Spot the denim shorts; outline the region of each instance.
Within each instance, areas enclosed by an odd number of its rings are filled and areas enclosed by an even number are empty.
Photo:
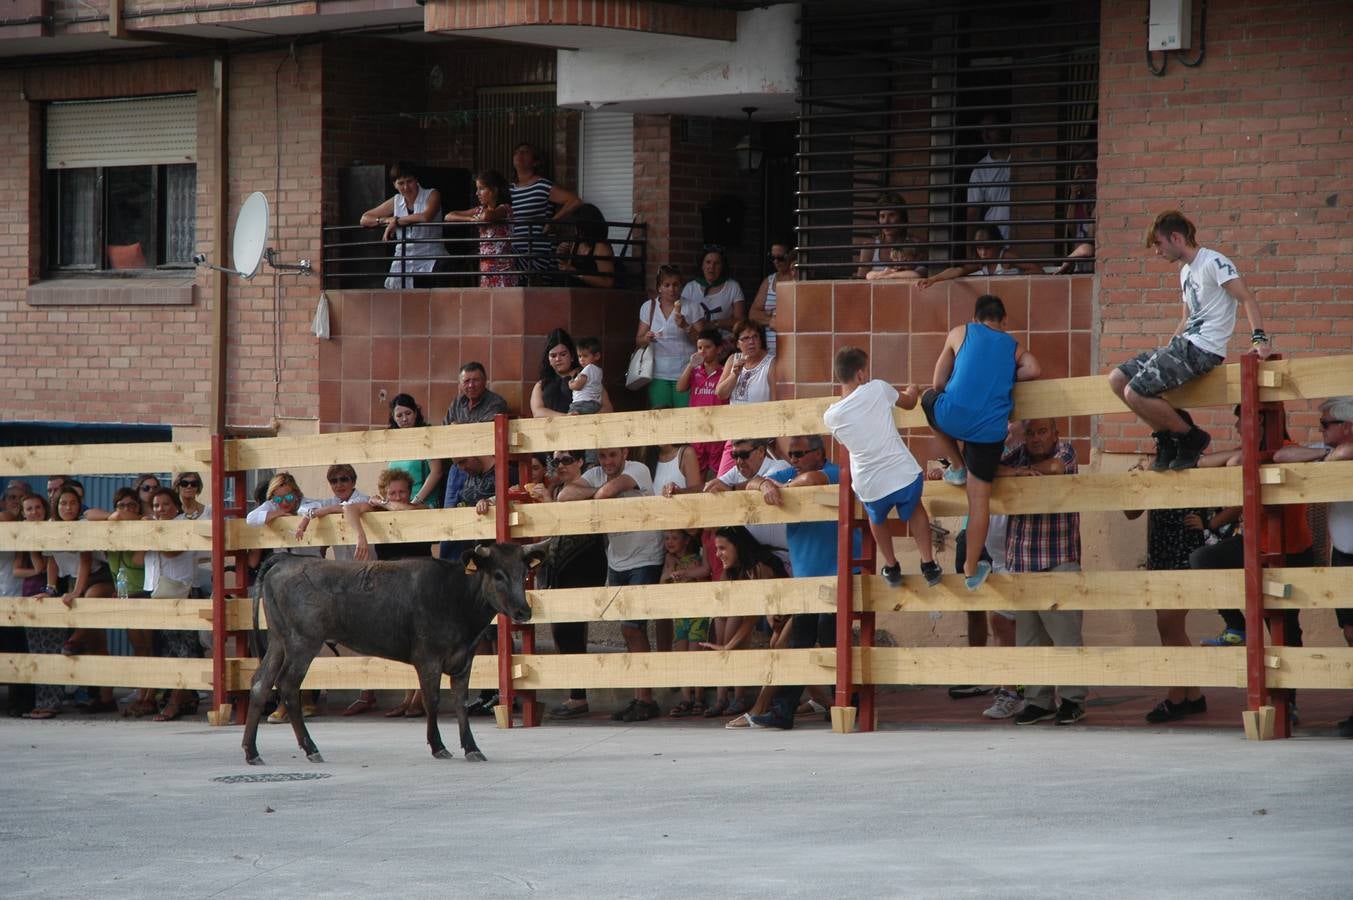
[[[658,564],[641,566],[631,569],[620,571],[607,567],[606,585],[618,587],[656,584],[660,582],[663,568],[663,564]],[[620,623],[622,627],[647,628],[647,620],[625,620]]]

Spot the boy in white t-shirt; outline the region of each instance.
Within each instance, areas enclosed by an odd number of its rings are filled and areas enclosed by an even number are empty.
[[[601,348],[600,341],[593,337],[579,338],[576,344],[581,372],[568,382],[572,393],[572,401],[569,408],[569,415],[595,414],[601,410],[602,382],[602,370],[597,364],[601,358]]]
[[[911,385],[901,394],[883,380],[868,380],[868,355],[860,348],[846,347],[837,352],[834,362],[835,377],[842,388],[842,399],[828,407],[823,417],[834,438],[849,450],[852,487],[867,512],[872,533],[885,563],[880,572],[891,587],[902,586],[901,571],[886,523],[889,512],[895,508],[901,521],[908,522],[922,560],[921,572],[929,586],[938,586],[943,571],[935,561],[928,517],[920,502],[925,474],[892,424],[892,407],[899,402],[905,410],[917,405],[919,391]]]
[[[1195,225],[1177,210],[1171,210],[1158,215],[1146,235],[1146,246],[1168,261],[1180,263],[1180,282],[1185,312],[1180,324],[1167,347],[1142,353],[1115,368],[1109,375],[1111,388],[1137,416],[1153,428],[1158,450],[1150,469],[1156,471],[1192,469],[1212,439],[1208,433],[1184,421],[1163,394],[1200,377],[1224,361],[1227,345],[1235,329],[1237,303],[1243,306],[1252,329],[1252,352],[1264,359],[1270,355],[1270,341],[1264,329],[1258,305],[1230,260],[1211,249],[1197,247]]]

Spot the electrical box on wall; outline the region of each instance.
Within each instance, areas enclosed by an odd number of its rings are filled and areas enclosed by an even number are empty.
[[[1189,49],[1191,45],[1191,0],[1150,0],[1148,28],[1148,51],[1160,51]]]

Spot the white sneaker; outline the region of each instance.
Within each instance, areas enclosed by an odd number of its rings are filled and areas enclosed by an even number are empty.
[[[982,713],[986,718],[1001,719],[1013,717],[1022,711],[1025,706],[1025,700],[1019,695],[1000,688],[996,693],[994,703]]]

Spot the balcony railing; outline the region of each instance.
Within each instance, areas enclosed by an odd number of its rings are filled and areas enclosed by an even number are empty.
[[[595,222],[594,228],[605,227],[613,257],[579,255],[572,250],[576,243],[575,224],[544,219],[508,219],[500,223],[529,236],[506,241],[505,253],[482,254],[479,223],[453,222],[404,226],[393,240],[383,240],[383,229],[351,225],[324,227],[323,274],[325,289],[380,289],[390,276],[406,278],[405,288],[480,287],[481,276],[508,275],[522,286],[586,286],[634,289],[642,286],[646,262],[647,224],[636,222]],[[586,284],[578,275],[606,275],[589,265],[589,260],[609,260],[614,267],[612,284]],[[481,271],[481,260],[507,260],[512,268],[503,272]]]

